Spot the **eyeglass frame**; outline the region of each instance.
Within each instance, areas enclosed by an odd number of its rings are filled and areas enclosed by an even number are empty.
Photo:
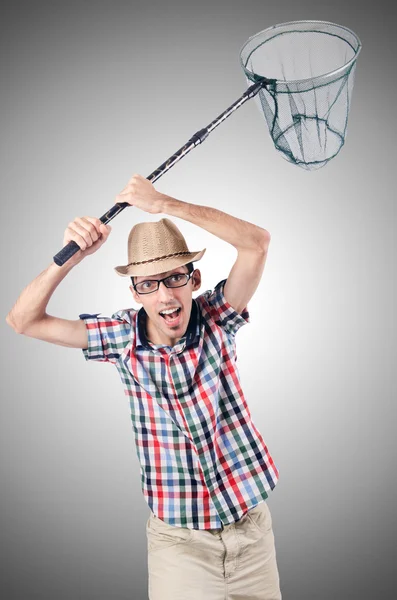
[[[138,295],[147,295],[158,291],[161,282],[164,282],[165,287],[168,289],[173,289],[186,286],[188,283],[194,272],[194,270],[190,273],[183,273],[177,272],[159,280],[155,279],[146,279],[137,283],[138,284],[131,284]],[[186,282],[181,285],[175,286],[167,286],[164,281],[176,275],[182,275],[187,276]],[[135,287],[140,284],[147,282],[145,281],[157,282],[157,288],[149,292],[139,292]]]

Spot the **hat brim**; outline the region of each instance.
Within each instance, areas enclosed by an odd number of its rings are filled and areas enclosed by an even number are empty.
[[[179,256],[156,260],[152,262],[148,262],[144,264],[134,265],[124,265],[113,267],[117,274],[123,277],[140,276],[150,276],[163,273],[183,265],[200,260],[207,249],[205,248],[199,252],[192,252]]]

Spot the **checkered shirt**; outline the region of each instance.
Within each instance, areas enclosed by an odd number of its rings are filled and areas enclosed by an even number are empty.
[[[152,512],[169,525],[198,529],[214,529],[237,521],[251,508],[266,499],[278,480],[278,470],[261,435],[254,424],[241,387],[236,362],[235,334],[241,326],[250,321],[247,307],[239,315],[223,296],[225,279],[217,284],[213,291],[209,290],[193,299],[190,320],[185,335],[173,346],[149,344],[145,333],[146,311],[131,308],[118,311],[110,317],[86,314],[78,315],[86,324],[88,335],[88,347],[82,351],[86,359],[112,363],[117,367],[125,392],[129,399],[132,424],[141,472],[141,483],[143,494]]]

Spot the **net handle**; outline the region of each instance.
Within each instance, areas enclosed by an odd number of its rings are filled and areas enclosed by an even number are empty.
[[[262,88],[274,83],[274,80],[268,79],[264,77],[256,76],[257,81],[247,89],[245,93],[207,126],[194,134],[183,147],[178,150],[146,178],[153,183],[158,179],[194,148],[203,142],[213,130],[248,100],[254,97]],[[54,263],[58,266],[63,266],[80,248],[76,242],[72,240],[66,245],[53,257]],[[99,220],[104,224],[108,223],[125,209],[131,205],[128,203],[115,203]]]

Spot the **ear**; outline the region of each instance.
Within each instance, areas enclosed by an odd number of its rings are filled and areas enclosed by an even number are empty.
[[[192,284],[192,291],[194,291],[198,290],[201,286],[201,273],[199,269],[196,269],[193,273],[192,278],[191,278],[193,283]]]
[[[139,304],[142,304],[142,302],[139,295],[135,290],[131,284],[129,287],[130,290],[135,301],[136,302]]]

